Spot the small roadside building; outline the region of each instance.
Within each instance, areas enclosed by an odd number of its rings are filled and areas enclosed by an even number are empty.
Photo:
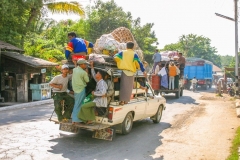
[[[5,102],[27,102],[32,101],[32,93],[30,88],[30,84],[38,84],[45,83],[45,78],[46,68],[54,67],[59,65],[57,63],[53,63],[42,59],[24,55],[23,50],[12,45],[4,42],[0,41],[0,78],[1,82],[0,89],[0,98],[3,97]]]
[[[223,76],[224,74],[224,70],[223,70],[217,66],[215,65],[213,65],[213,74],[220,75],[218,76]]]

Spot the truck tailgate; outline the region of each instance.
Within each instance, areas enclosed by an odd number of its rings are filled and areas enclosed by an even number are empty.
[[[59,129],[63,131],[73,132],[76,133],[78,132],[78,128],[85,129],[93,131],[99,130],[107,128],[111,127],[110,126],[110,125],[98,123],[96,123],[93,125],[79,124],[74,124],[74,125],[70,122],[60,122],[56,119],[50,119],[50,121],[52,121],[60,124],[60,125]]]

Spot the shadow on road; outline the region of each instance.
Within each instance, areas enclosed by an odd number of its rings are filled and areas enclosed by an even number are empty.
[[[0,125],[6,125],[14,123],[19,123],[32,122],[40,120],[41,119],[45,119],[43,120],[49,119],[54,109],[52,104],[47,104],[49,105],[40,106],[36,106],[25,108],[17,109],[13,110],[1,111],[0,114]],[[48,109],[51,108],[53,109]]]
[[[178,102],[176,103],[187,104],[192,104],[197,105],[200,104],[195,101],[197,100],[189,96],[183,96],[178,99],[175,98],[175,96],[170,95],[166,95],[164,96],[167,101],[167,104],[172,104]]]
[[[108,141],[96,139],[92,138],[92,131],[82,130],[77,134],[67,135],[61,132],[61,137],[56,139],[51,140],[51,142],[56,142],[57,144],[51,147],[53,149],[48,151],[55,154],[62,154],[63,158],[68,158],[72,160],[76,159],[77,160],[81,159],[90,160],[96,159],[97,160],[103,160],[110,159],[119,160],[128,159],[149,160],[153,159],[151,155],[155,154],[155,149],[162,144],[161,142],[162,136],[161,138],[160,134],[163,130],[172,126],[168,123],[162,122],[158,124],[154,124],[150,119],[147,119],[135,122],[134,121],[133,127],[131,133],[127,135],[122,135],[118,134],[117,133],[113,141]],[[161,156],[159,160],[163,159]],[[81,157],[78,156],[81,155]]]

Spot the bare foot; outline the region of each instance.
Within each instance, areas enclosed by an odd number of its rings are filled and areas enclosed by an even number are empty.
[[[81,124],[83,124],[83,122],[72,122],[72,125]]]

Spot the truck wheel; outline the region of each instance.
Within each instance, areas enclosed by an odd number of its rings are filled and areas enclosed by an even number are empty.
[[[212,88],[212,84],[211,85],[210,83],[209,88]]]
[[[183,96],[183,88],[181,88],[180,92],[180,96]]]
[[[204,90],[207,90],[208,89],[208,85],[207,84],[203,86]]]
[[[179,90],[175,93],[175,97],[178,98],[180,97],[180,90]]]
[[[159,91],[158,90],[154,90],[154,94],[157,95],[159,94]]]
[[[131,129],[132,129],[133,121],[133,117],[131,112],[129,112],[126,116],[123,122],[122,123],[122,134],[126,134],[130,133]]]
[[[157,112],[153,117],[153,123],[159,123],[161,119],[162,115],[163,107],[162,105],[160,106],[159,107]]]

